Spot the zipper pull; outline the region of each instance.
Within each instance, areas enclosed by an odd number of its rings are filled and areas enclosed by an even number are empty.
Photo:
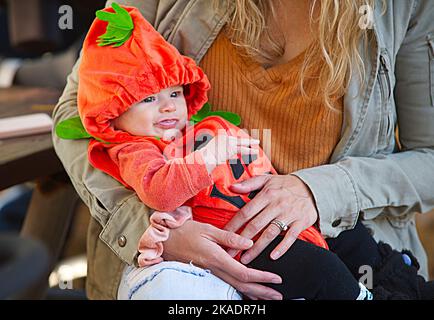
[[[385,58],[383,54],[380,54],[380,68],[379,73],[383,75],[385,75],[388,93],[387,91],[387,99],[390,99],[392,93],[390,81],[389,72],[388,66]]]
[[[384,74],[389,72],[386,61],[383,55],[380,55],[380,62],[381,66],[380,71]]]

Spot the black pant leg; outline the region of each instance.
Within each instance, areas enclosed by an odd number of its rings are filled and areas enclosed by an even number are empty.
[[[321,300],[325,299],[340,300],[352,300],[357,298],[360,292],[358,282],[353,276],[343,262],[332,252],[301,240],[296,240],[292,246],[283,256],[276,260],[270,259],[270,253],[283,238],[279,236],[255,259],[248,266],[250,267],[275,273],[281,276],[283,281],[282,284],[266,284],[281,293],[285,299],[289,299],[304,298],[310,300]]]
[[[374,268],[381,260],[381,256],[379,251],[377,242],[374,239],[369,233],[367,229],[359,220],[354,229],[344,231],[335,238],[331,238],[326,240],[331,251],[335,253],[345,264],[357,280],[363,275],[359,271],[359,267],[366,265]]]

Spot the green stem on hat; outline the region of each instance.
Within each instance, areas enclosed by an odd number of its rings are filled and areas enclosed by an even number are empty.
[[[118,47],[124,44],[131,36],[134,25],[131,17],[128,11],[118,5],[117,3],[113,2],[112,7],[116,13],[112,13],[100,10],[96,11],[96,17],[104,21],[108,21],[106,32],[98,37],[97,42],[98,46],[103,46],[110,45],[113,47]]]

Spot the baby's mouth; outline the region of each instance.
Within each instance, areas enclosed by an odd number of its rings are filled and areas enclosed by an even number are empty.
[[[174,118],[172,119],[165,119],[161,120],[155,124],[158,127],[165,129],[175,128],[179,120]]]

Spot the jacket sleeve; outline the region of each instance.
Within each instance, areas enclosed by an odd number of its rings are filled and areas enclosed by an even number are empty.
[[[136,142],[125,145],[112,147],[108,152],[113,161],[118,165],[121,177],[124,181],[136,191],[140,199],[148,206],[158,211],[171,212],[181,206],[200,191],[213,183],[205,165],[204,160],[199,152],[193,152],[183,158],[166,159],[157,146],[150,142]]]
[[[135,262],[137,251],[137,245],[141,236],[149,224],[150,209],[143,204],[133,191],[127,189],[117,181],[104,173],[93,168],[89,163],[87,157],[87,150],[88,140],[67,140],[59,139],[53,132],[53,142],[55,150],[72,182],[77,192],[90,210],[92,217],[102,225],[103,229],[99,237],[105,243],[125,262],[131,265]],[[78,115],[77,104],[78,76],[78,67],[81,59],[78,59],[71,73],[68,77],[66,86],[53,112],[54,126],[64,120]],[[154,15],[159,4],[158,0],[134,1],[116,0],[120,4],[137,6],[148,20],[152,23],[155,19]],[[127,240],[124,246],[119,245],[118,240],[119,236],[124,236]],[[110,5],[112,0],[106,4]]]
[[[354,227],[360,212],[368,219],[373,219],[381,214],[402,223],[411,218],[411,212],[426,212],[434,208],[434,24],[432,20],[434,16],[434,6],[431,0],[420,0],[415,7],[406,35],[397,54],[395,98],[399,125],[399,139],[402,147],[400,152],[373,157],[347,157],[336,163],[298,171],[293,174],[302,179],[310,188],[314,196],[319,214],[321,232],[327,237],[335,237],[342,231]]]

